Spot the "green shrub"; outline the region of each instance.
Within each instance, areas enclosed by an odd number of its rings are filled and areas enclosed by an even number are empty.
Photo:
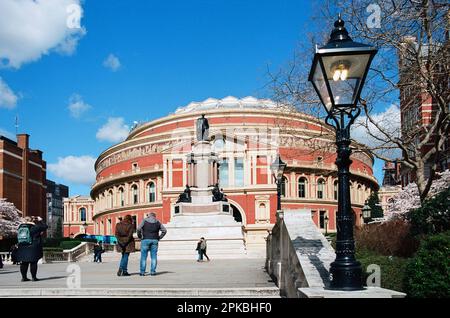
[[[65,250],[69,250],[74,248],[83,242],[79,241],[80,240],[72,240],[70,241],[64,241],[60,243],[60,247]]]
[[[409,260],[401,257],[384,256],[368,250],[357,250],[356,255],[357,260],[361,263],[363,271],[363,275],[364,285],[366,285],[367,278],[371,273],[366,272],[368,265],[375,264],[380,266],[381,274],[381,287],[402,292],[404,291],[404,284],[403,286],[405,272],[405,268]]]
[[[433,198],[426,200],[420,208],[412,210],[408,213],[407,218],[411,224],[411,233],[414,235],[418,235],[425,234],[425,235],[441,233],[450,230],[450,187],[448,189],[440,193]]]
[[[56,238],[44,238],[43,241],[43,246],[46,247],[59,247],[61,242],[61,240]]]
[[[404,282],[405,290],[409,297],[418,298],[450,298],[450,231],[431,236],[423,240],[415,257],[411,259],[406,268]]]

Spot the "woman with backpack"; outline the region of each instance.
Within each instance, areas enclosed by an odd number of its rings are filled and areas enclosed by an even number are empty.
[[[25,217],[25,223],[21,224],[18,229],[18,238],[17,261],[21,262],[20,269],[22,276],[22,282],[31,281],[27,277],[28,268],[30,267],[30,271],[32,276],[32,281],[38,281],[37,274],[37,270],[38,268],[37,263],[43,256],[42,234],[47,230],[48,226],[43,221],[41,217]]]
[[[127,269],[128,265],[129,254],[135,252],[135,244],[133,235],[134,233],[134,228],[133,221],[131,215],[126,215],[124,219],[118,224],[116,226],[115,236],[116,236],[118,243],[118,250],[122,255],[119,267],[117,274],[119,276],[130,276]]]

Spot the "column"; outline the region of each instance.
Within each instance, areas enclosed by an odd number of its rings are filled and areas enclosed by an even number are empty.
[[[291,172],[290,175],[290,182],[291,182],[290,187],[291,193],[290,191],[290,196],[293,197],[297,197],[297,180],[295,172]]]
[[[257,157],[256,155],[252,155],[251,161],[252,165],[252,185],[255,185],[257,182],[256,174],[257,170],[256,168],[257,162]]]
[[[139,195],[138,202],[141,203],[145,203],[146,201],[146,190],[145,183],[143,179],[140,179],[139,182],[139,192],[138,190]]]
[[[173,187],[173,165],[172,158],[171,158],[168,163],[168,172],[169,176],[168,181],[168,187],[171,188]]]
[[[188,183],[187,180],[187,162],[186,158],[183,158],[182,161],[183,178],[183,186],[184,186]]]
[[[157,187],[156,192],[156,201],[161,201],[162,199],[162,179],[159,175],[157,178],[157,182],[156,187]]]
[[[167,160],[165,159],[163,159],[163,186],[165,190],[168,186],[168,171]]]
[[[229,156],[231,157],[228,157],[229,167],[229,186],[231,187],[235,185],[235,159],[233,156]]]
[[[266,160],[267,170],[266,168],[267,178],[267,183],[270,184],[270,185],[275,183],[275,181],[272,175],[271,170],[271,164],[274,160],[268,153],[266,156],[267,159]]]

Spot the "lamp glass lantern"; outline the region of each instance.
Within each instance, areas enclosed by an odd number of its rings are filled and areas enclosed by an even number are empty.
[[[370,206],[366,202],[362,209],[362,215],[364,220],[367,220],[371,218],[371,210]]]
[[[350,37],[344,26],[344,22],[339,15],[338,20],[334,23],[335,28],[331,34],[330,41],[324,46],[316,49],[316,51],[310,73],[309,78],[322,103],[325,107],[328,113],[332,112],[335,108],[352,108],[356,106],[370,66],[371,62],[377,51],[373,46],[355,42]]]
[[[284,171],[286,167],[286,163],[282,161],[280,154],[277,154],[277,156],[273,163],[272,163],[270,167],[273,175],[275,178],[277,186],[277,210],[280,211],[281,209],[281,185],[283,178]]]
[[[88,225],[85,221],[82,225],[84,229],[85,235],[88,227]]]
[[[271,165],[271,170],[273,175],[276,179],[277,181],[281,179],[282,179],[284,171],[287,165],[286,163],[282,161],[280,154],[277,154],[277,156],[275,160]]]

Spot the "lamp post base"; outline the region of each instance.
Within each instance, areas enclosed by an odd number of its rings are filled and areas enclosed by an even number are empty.
[[[347,263],[341,262],[333,262],[330,267],[330,279],[331,277],[330,289],[335,290],[351,291],[362,290],[364,289],[362,282],[362,268],[360,263],[356,261]]]

